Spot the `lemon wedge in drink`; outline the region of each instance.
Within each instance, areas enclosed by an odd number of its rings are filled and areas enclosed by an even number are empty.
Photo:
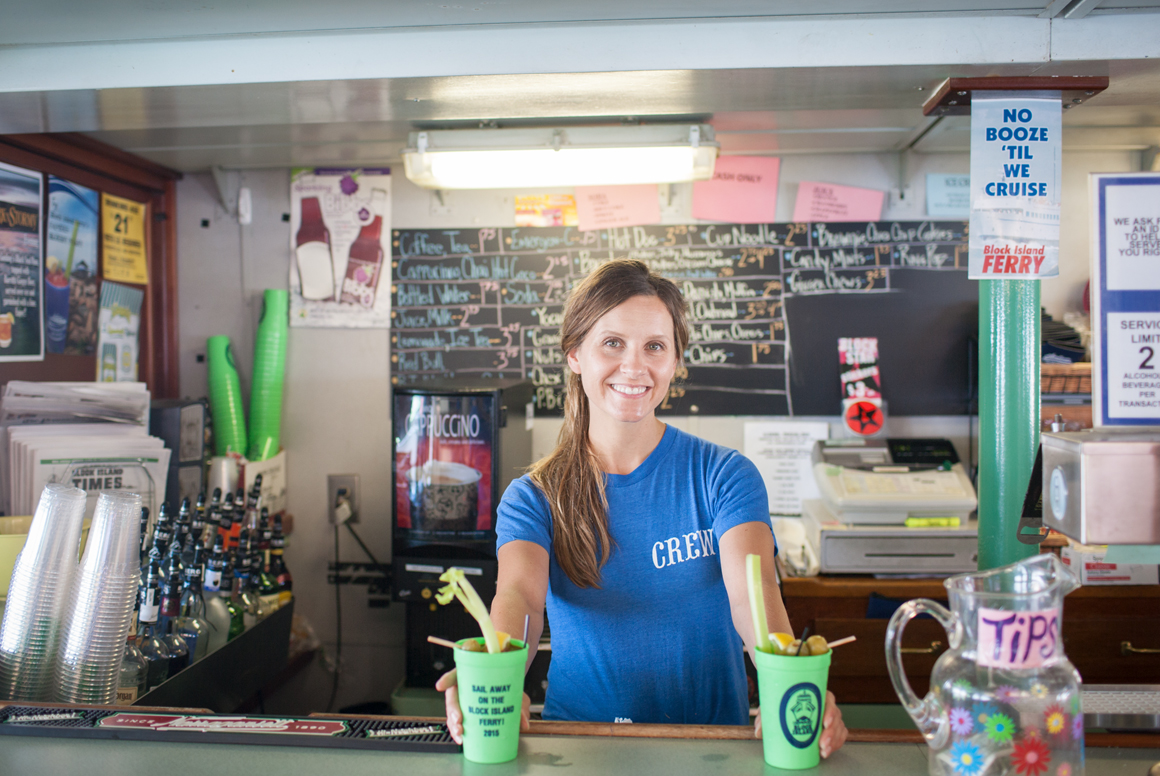
[[[770,638],[775,647],[775,652],[782,653],[791,645],[794,640],[794,635],[786,633],[779,632],[770,634]]]

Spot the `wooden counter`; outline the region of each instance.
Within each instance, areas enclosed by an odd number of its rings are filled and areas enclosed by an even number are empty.
[[[790,620],[798,634],[805,625],[832,640],[856,634],[858,641],[834,650],[828,686],[841,703],[898,703],[885,664],[885,634],[889,615],[873,616],[890,610],[896,604],[915,598],[932,598],[946,605],[946,592],[940,579],[877,579],[865,576],[822,576],[810,578],[784,578],[783,593]],[[1087,684],[1160,684],[1160,654],[1130,651],[1160,648],[1160,585],[1140,586],[1086,586],[1078,589],[1065,598],[1063,620],[1064,650]],[[904,633],[905,667],[909,682],[919,696],[926,694],[935,660],[947,647],[946,633],[934,620],[918,619],[910,621]]]

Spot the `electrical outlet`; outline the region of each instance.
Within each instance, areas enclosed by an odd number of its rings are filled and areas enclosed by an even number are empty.
[[[327,503],[328,519],[331,524],[336,524],[340,522],[337,511],[340,503],[340,498],[345,498],[348,502],[352,513],[347,522],[359,523],[360,507],[360,501],[359,474],[330,474],[327,478]]]

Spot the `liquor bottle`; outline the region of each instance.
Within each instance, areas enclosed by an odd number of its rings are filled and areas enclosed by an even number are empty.
[[[241,591],[240,582],[234,572],[234,553],[230,552],[227,556],[226,564],[223,570],[222,584],[224,591],[228,582],[230,594],[227,605],[230,616],[230,624],[228,634],[228,640],[232,640],[243,633],[246,627],[244,607],[241,602]]]
[[[173,526],[168,503],[163,502],[160,506],[154,529],[152,541],[153,545],[157,547],[161,555],[164,556],[173,537]]]
[[[169,677],[172,677],[189,665],[191,657],[189,644],[176,632],[175,621],[180,614],[181,583],[181,570],[172,566],[168,571],[161,593],[161,600],[158,627],[161,637],[170,652]]]
[[[159,588],[160,572],[157,563],[151,563],[148,571],[144,591],[140,601],[137,646],[146,662],[147,670],[146,675],[147,693],[168,679],[171,656],[165,643],[157,635],[157,624],[160,608],[160,592]]]
[[[300,224],[296,237],[296,261],[303,299],[311,300],[329,300],[335,296],[334,272],[330,234],[323,220],[319,199],[315,197],[304,197],[301,201],[301,217]]]
[[[250,628],[258,621],[258,602],[252,591],[250,580],[250,556],[244,545],[235,554],[234,574],[236,595],[233,600],[240,605],[243,611],[243,619],[245,630]],[[248,536],[245,536],[246,541],[248,545]],[[243,528],[243,534],[247,533]]]
[[[191,532],[192,524],[191,506],[189,497],[184,497],[180,506],[174,528],[173,541],[182,549],[185,545],[186,536]]]
[[[206,496],[204,490],[198,494],[195,510],[192,515],[191,531],[196,541],[200,542],[202,538],[206,524],[207,509],[206,506]]]
[[[263,506],[261,510],[259,524],[259,550],[263,552],[264,556],[264,568],[268,568],[270,547],[273,533],[268,508]]]
[[[207,552],[211,552],[215,542],[220,533],[220,528],[222,516],[221,506],[220,502],[211,504],[207,511],[207,517],[206,526],[202,538],[202,543],[203,549]]]
[[[194,562],[195,550],[201,550],[201,546],[196,541],[191,530],[185,537],[185,541],[181,553],[181,557],[183,568],[183,575],[190,564]],[[199,555],[198,557],[204,557]]]
[[[226,493],[221,508],[221,516],[219,526],[219,532],[222,536],[225,543],[225,548],[227,551],[232,549],[232,539],[231,535],[234,518],[234,510],[233,497],[232,493]]]
[[[248,528],[253,532],[259,529],[259,519],[261,504],[261,490],[262,476],[260,473],[255,476],[254,482],[247,497],[246,516],[244,527]]]
[[[238,547],[238,543],[240,531],[245,527],[245,507],[246,495],[243,486],[239,486],[234,498],[234,517],[230,535],[232,544],[235,549]]]
[[[175,540],[169,544],[169,550],[162,563],[162,568],[163,580],[176,569],[178,576],[178,585],[184,570],[184,563],[182,557],[182,546]]]
[[[371,206],[373,219],[361,229],[358,236],[350,246],[340,301],[344,303],[357,304],[367,308],[373,307],[382,267],[384,255],[381,239],[383,219],[387,206],[387,191],[373,188]]]
[[[262,553],[255,549],[249,557],[249,596],[254,603],[253,615],[255,623],[270,616],[270,612],[278,608],[278,597],[276,592],[270,596],[262,596],[262,577],[267,574],[261,571],[262,563]]]
[[[209,625],[206,619],[205,601],[202,590],[203,566],[200,545],[194,543],[191,536],[189,543],[193,549],[192,561],[186,565],[180,601],[179,612],[175,625],[176,632],[186,641],[191,654],[190,662],[196,662],[209,653]]]
[[[289,599],[292,592],[293,583],[291,574],[284,560],[285,539],[283,533],[282,518],[280,513],[274,516],[274,522],[270,544],[270,573],[276,580],[281,595],[281,603],[285,604]]]
[[[140,543],[140,549],[139,565],[143,565],[149,548],[150,537],[148,532],[149,518],[149,511],[148,507],[142,507],[141,511],[139,527]]]
[[[213,552],[206,564],[204,583],[206,610],[205,618],[209,625],[208,652],[213,652],[228,641],[230,624],[231,619],[227,601],[232,583],[232,570],[227,584],[224,573],[226,558],[223,548],[223,542],[219,534],[215,541]],[[223,595],[223,584],[229,585]]]
[[[115,701],[117,705],[130,705],[147,692],[147,680],[148,664],[136,644],[137,638],[137,628],[132,626],[127,637],[118,675],[118,684]],[[134,618],[134,626],[139,617],[139,612],[141,601],[139,596],[135,605]]]

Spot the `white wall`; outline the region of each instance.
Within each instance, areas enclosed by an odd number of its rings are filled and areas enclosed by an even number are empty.
[[[326,584],[326,567],[334,552],[333,532],[324,515],[327,473],[358,473],[363,491],[360,534],[382,561],[390,557],[389,513],[389,351],[387,330],[292,329],[289,343],[282,442],[288,452],[289,510],[295,517],[295,530],[289,541],[286,559],[295,576],[296,610],[306,616],[329,649],[333,649],[335,629],[334,588]],[[206,336],[229,334],[237,355],[244,395],[248,395],[253,346],[263,288],[286,288],[289,257],[289,227],[281,218],[289,209],[289,171],[271,170],[229,174],[231,186],[247,185],[253,192],[254,221],[244,228],[222,209],[210,175],[189,176],[179,183],[178,234],[182,394],[192,397],[206,395],[206,367],[195,358],[204,352]],[[892,196],[883,217],[889,219],[923,218],[926,172],[966,173],[967,155],[912,155],[908,161],[908,180],[900,187],[898,155],[871,155],[791,156],[782,158],[777,221],[789,221],[798,181],[808,179],[905,192],[905,197]],[[342,589],[344,668],[336,706],[386,699],[403,674],[402,606],[368,610],[364,588],[347,586]],[[1087,274],[1087,172],[1136,170],[1138,154],[1124,153],[1065,153],[1060,278],[1043,282],[1043,303],[1054,316],[1078,308]],[[512,191],[451,192],[441,202],[398,175],[394,182],[393,228],[512,224]],[[297,712],[324,709],[330,693],[330,676],[318,663],[300,675],[266,705],[269,711]],[[889,419],[888,434],[948,437],[967,456],[967,419],[963,417]],[[742,448],[745,417],[702,419],[696,416],[672,419],[673,424],[729,447]],[[537,420],[533,443],[537,457],[551,449],[560,425],[556,419]],[[666,222],[688,222],[690,185],[675,186],[673,207],[665,211]],[[355,542],[344,533],[339,540],[343,560],[364,560]],[[838,435],[837,418],[827,418]]]

